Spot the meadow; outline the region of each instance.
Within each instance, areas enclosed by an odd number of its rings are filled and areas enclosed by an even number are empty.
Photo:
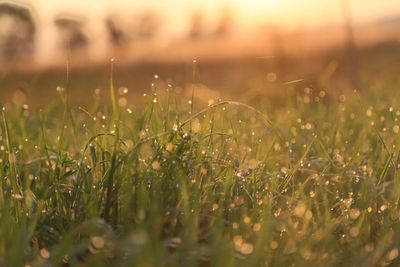
[[[173,81],[166,81],[162,75],[152,75],[146,89],[134,95],[135,103],[128,96],[132,89],[118,85],[118,70],[112,71],[98,78],[108,80],[106,88],[82,92],[78,97],[70,83],[74,76],[62,77],[54,88],[35,87],[39,90],[49,90],[58,97],[39,105],[22,103],[26,99],[19,93],[3,98],[0,154],[0,266],[311,266],[399,266],[400,214],[399,204],[400,196],[400,125],[399,78],[387,78],[388,72],[363,71],[367,86],[354,90],[329,90],[319,83],[304,81],[285,82],[272,86],[274,93],[261,99],[260,90],[266,85],[260,82],[253,83],[258,90],[241,92],[253,98],[238,97],[199,99],[199,72],[193,65],[193,77],[187,78],[193,82],[185,91]],[[231,80],[226,86],[240,87]],[[228,79],[223,74],[213,79]],[[372,60],[379,69],[379,60]],[[268,79],[274,81],[271,73]]]

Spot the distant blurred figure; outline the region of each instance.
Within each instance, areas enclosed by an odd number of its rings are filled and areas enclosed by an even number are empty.
[[[35,31],[36,29],[34,20],[30,8],[21,4],[11,1],[0,1],[0,61],[7,61],[32,55],[34,48]]]

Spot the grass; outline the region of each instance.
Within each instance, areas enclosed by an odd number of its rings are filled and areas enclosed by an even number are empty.
[[[0,156],[0,266],[310,266],[399,266],[400,215],[399,202],[400,194],[399,169],[400,165],[399,110],[398,94],[392,89],[390,94],[368,90],[336,96],[322,90],[308,88],[300,92],[286,91],[285,104],[254,107],[239,102],[215,100],[206,104],[183,98],[171,84],[160,92],[154,83],[146,98],[147,104],[127,109],[125,95],[127,90],[115,90],[112,79],[109,90],[86,97],[87,107],[70,107],[67,88],[58,87],[60,100],[39,110],[4,102],[2,117]],[[101,105],[100,94],[109,95],[110,105]]]

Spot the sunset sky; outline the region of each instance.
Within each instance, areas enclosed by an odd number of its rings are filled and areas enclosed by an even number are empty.
[[[347,0],[204,0],[200,1],[188,0],[171,0],[167,1],[153,0],[140,1],[122,0],[86,0],[82,1],[74,0],[31,0],[33,6],[42,11],[50,14],[55,12],[72,10],[93,16],[101,16],[111,11],[116,12],[128,13],[137,10],[145,9],[158,10],[172,23],[186,17],[185,14],[190,13],[194,10],[203,11],[208,15],[210,20],[213,20],[222,7],[229,7],[236,15],[238,20],[243,24],[266,23],[274,23],[287,26],[304,25],[315,25],[340,21],[340,7],[342,2]],[[356,20],[361,21],[372,19],[379,17],[392,15],[396,13],[400,13],[400,4],[398,0],[351,0],[352,11]]]
[[[16,2],[26,3],[33,7],[40,30],[37,36],[39,48],[37,52],[38,58],[52,60],[53,56],[49,51],[53,51],[57,43],[56,29],[54,27],[54,17],[60,14],[74,14],[83,18],[85,22],[85,30],[90,33],[91,43],[96,44],[90,51],[95,58],[102,54],[106,45],[104,18],[112,13],[128,25],[133,25],[143,11],[150,11],[159,15],[162,20],[162,32],[156,42],[162,46],[175,38],[180,38],[186,35],[191,26],[191,18],[195,12],[203,15],[207,27],[216,27],[223,11],[228,9],[236,25],[235,30],[239,33],[246,34],[262,26],[273,25],[288,29],[306,29],[312,27],[324,27],[343,24],[342,4],[346,1],[350,3],[355,24],[382,18],[389,18],[395,15],[400,15],[400,7],[399,0],[201,0],[146,0],[140,1],[122,0],[20,0]]]

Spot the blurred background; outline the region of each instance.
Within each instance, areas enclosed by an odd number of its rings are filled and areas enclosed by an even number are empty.
[[[197,86],[199,98],[220,97],[240,97],[250,101],[261,101],[259,96],[279,97],[283,91],[301,89],[305,87],[317,87],[336,92],[349,89],[386,86],[382,81],[389,83],[396,82],[400,65],[400,2],[396,0],[205,0],[136,1],[122,0],[57,0],[28,0],[22,1],[0,0],[0,101],[47,103],[54,95],[57,85],[65,83],[67,59],[69,57],[70,79],[70,90],[74,95],[92,94],[94,90],[106,88],[110,59],[114,57],[116,64],[115,76],[118,86],[128,87],[130,98],[135,99],[148,90],[156,74],[160,77],[157,81],[160,88],[172,83],[184,93],[186,87]],[[86,100],[76,96],[77,104]]]

